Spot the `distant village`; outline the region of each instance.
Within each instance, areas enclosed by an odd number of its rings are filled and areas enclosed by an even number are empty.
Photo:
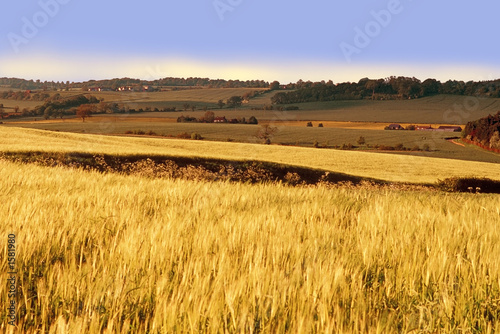
[[[87,91],[92,92],[115,91],[123,92],[132,91],[136,92],[140,91],[145,92],[150,92],[157,91],[157,89],[152,86],[148,85],[141,85],[139,86],[122,86],[115,89],[114,89],[107,87],[93,87],[87,88]]]

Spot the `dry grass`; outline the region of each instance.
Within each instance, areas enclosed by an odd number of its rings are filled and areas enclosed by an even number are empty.
[[[277,185],[254,185],[163,180],[0,162],[1,234],[16,233],[18,242],[17,268],[19,275],[17,307],[19,332],[106,333],[235,332],[298,333],[390,333],[414,331],[424,333],[492,333],[500,331],[500,268],[499,197],[492,195],[453,194],[363,189],[294,188]],[[0,277],[4,282],[6,273],[6,247],[0,250]],[[0,305],[7,305],[6,284],[0,286]],[[0,332],[13,333],[12,329],[2,322]]]

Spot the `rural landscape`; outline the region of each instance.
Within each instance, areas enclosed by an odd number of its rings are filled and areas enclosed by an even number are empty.
[[[2,234],[10,237],[1,254],[2,279],[9,282],[0,286],[0,305],[1,331],[8,333],[288,333],[495,333],[500,331],[500,231],[500,80],[477,82],[422,80],[405,76],[342,83],[301,81],[288,84],[258,80],[253,81],[169,78],[148,81],[129,78],[80,82],[47,82],[10,78],[0,78],[0,167]]]

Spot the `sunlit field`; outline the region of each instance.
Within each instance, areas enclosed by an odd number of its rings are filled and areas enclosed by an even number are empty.
[[[190,140],[104,136],[1,127],[0,134],[3,139],[0,145],[0,151],[17,151],[76,152],[118,155],[145,154],[167,156],[179,156],[212,158],[237,161],[254,160],[307,167],[357,176],[396,182],[425,183],[433,183],[439,180],[455,176],[460,177],[475,176],[500,180],[500,171],[498,164],[435,158],[352,151],[325,150],[310,148],[241,143],[197,141]]]
[[[18,332],[116,333],[221,332],[334,332],[338,333],[441,332],[493,333],[499,331],[500,268],[499,197],[494,195],[452,194],[435,192],[406,192],[391,190],[309,187],[294,188],[276,184],[257,185],[197,182],[105,174],[0,162],[1,226],[2,235],[16,233],[18,246],[17,269],[19,278],[17,304]],[[3,281],[6,274],[6,249],[2,247],[0,267]],[[7,305],[6,285],[0,286],[0,304]],[[2,321],[2,331],[15,332]]]

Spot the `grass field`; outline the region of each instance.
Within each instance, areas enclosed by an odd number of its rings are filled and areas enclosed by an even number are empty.
[[[200,109],[205,106],[213,108],[219,99],[224,101],[233,96],[241,96],[249,92],[266,90],[261,88],[194,88],[182,90],[158,92],[97,92],[75,91],[60,91],[56,92],[52,91],[46,92],[53,95],[57,93],[64,97],[74,96],[81,94],[89,94],[108,102],[124,103],[135,109],[150,107],[155,108],[177,107],[180,111],[185,103],[195,105]],[[0,99],[0,103],[3,103],[5,107],[10,108],[18,105],[21,109],[25,107],[32,108],[44,103],[40,101],[21,101]],[[259,101],[264,101],[268,97],[261,97]]]
[[[306,122],[275,122],[261,121],[260,124],[269,124],[277,127],[278,131],[271,141],[276,144],[312,147],[315,140],[321,146],[333,147],[348,144],[358,145],[357,140],[362,136],[366,139],[366,143],[372,146],[377,145],[395,146],[401,144],[410,149],[417,146],[421,149],[426,145],[430,146],[431,152],[404,152],[413,155],[498,163],[500,162],[500,156],[473,146],[462,147],[448,142],[445,138],[461,135],[458,133],[409,131],[388,131],[380,130],[388,124],[382,123],[342,122],[324,122],[324,128],[317,128],[318,122],[314,122],[314,128],[306,128]],[[79,133],[112,134],[124,135],[128,131],[152,131],[159,135],[178,135],[182,133],[200,133],[205,140],[218,141],[257,142],[256,135],[261,126],[249,125],[221,124],[199,124],[177,123],[172,119],[158,117],[132,116],[117,115],[111,116],[90,118],[84,123],[77,119],[56,120],[18,123],[7,123],[3,126],[19,126],[57,131],[66,131]],[[146,113],[152,116],[160,113]],[[361,149],[367,149],[365,144]]]
[[[409,100],[372,101],[368,100],[346,101],[337,101],[314,103],[306,103],[300,104],[301,110],[309,112],[304,115],[311,115],[310,120],[359,121],[399,123],[433,123],[440,124],[444,123],[461,124],[484,117],[490,113],[495,114],[500,108],[500,99],[479,98],[463,96],[445,95],[439,95],[431,97]],[[301,120],[307,120],[306,116],[302,116]],[[293,115],[298,111],[288,113]]]
[[[166,139],[90,135],[58,132],[50,132],[42,130],[0,127],[0,135],[4,138],[0,145],[0,151],[34,151],[102,153],[123,155],[142,154],[181,156],[195,156],[228,160],[251,160],[264,161],[315,168],[357,176],[390,181],[418,183],[433,183],[440,179],[456,176],[468,176],[487,177],[500,180],[500,170],[497,164],[426,157],[352,151],[328,150],[310,148],[255,144]]]
[[[0,159],[0,232],[5,241],[10,233],[16,235],[17,294],[16,298],[17,330],[6,324],[7,308],[0,308],[0,333],[216,333],[500,333],[500,232],[500,199],[498,195],[452,193],[385,186],[290,186],[280,183],[248,183],[193,181],[153,177],[145,171],[130,175],[15,163]],[[301,110],[285,112],[248,110],[252,106],[267,104],[272,93],[266,93],[240,109],[215,111],[217,115],[233,118],[256,116],[261,123],[279,127],[273,143],[311,146],[314,141],[332,146],[353,143],[362,135],[370,145],[429,145],[432,152],[418,152],[420,156],[275,145],[254,144],[258,126],[221,124],[178,124],[173,121],[182,114],[200,117],[204,112],[148,113],[130,116],[110,115],[89,118],[85,123],[72,119],[17,123],[7,120],[0,127],[0,152],[49,152],[125,156],[197,157],[233,161],[264,161],[392,182],[428,184],[450,177],[486,177],[500,181],[499,156],[470,146],[462,147],[443,140],[454,133],[378,130],[385,123],[460,124],[500,110],[500,99],[476,100],[467,97],[443,96],[407,101],[341,101],[301,104]],[[194,90],[156,93],[95,93],[107,101],[131,103],[131,107],[171,107],[193,102],[201,106],[252,90]],[[154,131],[160,134],[199,133],[208,140],[200,141],[145,137],[123,136],[126,130]],[[8,276],[7,247],[0,248],[0,279],[5,282]],[[10,303],[6,284],[0,284],[0,306]],[[304,126],[311,119],[314,128]]]
[[[17,306],[17,332],[4,321],[6,308],[0,310],[2,333],[44,333],[168,333],[172,332],[361,333],[494,333],[500,331],[500,265],[500,236],[496,223],[500,218],[498,196],[361,189],[293,188],[275,184],[259,185],[195,182],[155,179],[17,164],[0,161],[1,235],[16,234]],[[7,279],[6,247],[1,247],[0,276],[3,282]],[[74,148],[68,135],[53,134],[62,145]],[[8,304],[6,283],[0,286],[0,305]],[[19,146],[23,142],[31,150],[30,138],[18,138]],[[37,131],[27,131],[33,140],[40,139]]]

